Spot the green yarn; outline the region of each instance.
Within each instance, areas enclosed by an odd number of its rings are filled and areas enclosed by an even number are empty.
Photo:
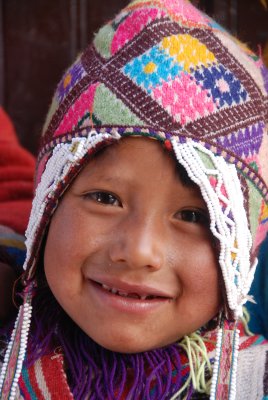
[[[88,125],[92,124],[94,126],[99,126],[101,125],[101,121],[97,119],[95,115],[90,113],[91,112],[87,112],[81,119],[77,124],[78,128],[81,128],[85,122],[86,121],[88,121]]]
[[[258,217],[259,217],[262,200],[262,196],[258,190],[257,190],[255,185],[248,179],[246,179],[247,185],[248,185],[249,195],[249,213],[250,229],[253,234],[252,236],[253,242],[254,242],[257,229],[259,225],[259,221]]]
[[[110,24],[107,24],[99,30],[95,37],[93,42],[95,47],[101,56],[107,59],[111,57],[111,50],[110,52],[112,40],[115,32]]]
[[[208,169],[215,169],[215,165],[214,165],[212,160],[210,156],[207,154],[203,152],[199,149],[196,149],[196,151],[198,154],[204,166]]]
[[[126,105],[111,92],[104,84],[101,84],[97,87],[95,95],[93,112],[97,119],[101,121],[103,125],[137,125],[141,126],[145,124],[133,113],[128,109]]]
[[[189,365],[190,371],[188,378],[184,384],[177,393],[172,396],[170,400],[174,400],[185,391],[192,381],[193,388],[200,393],[210,394],[211,379],[207,380],[205,375],[208,370],[211,375],[212,373],[212,367],[205,344],[206,339],[200,335],[200,333],[196,332],[185,336],[179,343],[178,341],[178,346],[182,348],[186,354],[189,361]]]
[[[243,314],[241,318],[240,319],[243,325],[245,332],[248,336],[254,336],[254,333],[251,332],[248,326],[250,319],[250,315],[246,307],[244,305],[243,308]]]

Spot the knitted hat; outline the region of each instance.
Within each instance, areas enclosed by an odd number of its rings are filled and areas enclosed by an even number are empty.
[[[253,278],[256,265],[255,257],[258,247],[267,232],[268,169],[267,165],[268,73],[261,60],[207,16],[195,8],[186,0],[135,0],[99,31],[93,42],[64,75],[55,93],[43,132],[36,178],[37,188],[27,232],[27,258],[25,263],[26,277],[29,281],[35,276],[40,246],[47,226],[60,198],[70,183],[99,148],[127,136],[143,136],[157,139],[173,150],[179,163],[184,166],[189,176],[199,187],[209,210],[212,232],[220,244],[219,262],[224,280],[228,305],[225,311],[225,318],[219,330],[210,399],[234,399],[237,358],[238,335],[234,321],[240,316]],[[28,288],[6,356],[4,368],[1,375],[2,393],[15,393],[26,347],[31,310],[31,294]],[[9,362],[18,354],[19,358],[11,378],[7,373]],[[22,344],[19,350],[13,346],[18,340]]]

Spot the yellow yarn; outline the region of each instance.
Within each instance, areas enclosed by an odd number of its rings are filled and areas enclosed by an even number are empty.
[[[150,74],[154,72],[156,68],[156,64],[152,62],[149,62],[144,68],[144,72],[148,74]]]
[[[261,213],[260,220],[263,221],[261,220],[266,220],[268,217],[268,206],[263,200]]]
[[[246,308],[247,307],[243,307],[243,314],[241,318],[241,321],[243,324],[245,332],[248,336],[252,336],[254,335],[249,329],[248,324],[250,320],[250,315]]]
[[[214,54],[209,51],[206,46],[197,39],[187,34],[179,34],[164,38],[161,43],[162,48],[167,51],[170,56],[175,56],[178,63],[182,64],[184,69],[189,73],[190,69],[202,64],[206,67],[216,61]]]
[[[64,80],[63,85],[64,89],[66,89],[66,87],[70,84],[72,77],[70,73],[68,74],[67,74]]]

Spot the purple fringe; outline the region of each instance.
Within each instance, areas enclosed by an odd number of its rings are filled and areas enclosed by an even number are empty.
[[[33,300],[33,324],[29,341],[29,348],[26,366],[31,366],[39,357],[62,349],[67,367],[66,372],[71,391],[76,400],[81,400],[89,396],[91,400],[112,400],[121,399],[123,395],[129,399],[152,400],[168,399],[180,389],[182,383],[181,364],[180,356],[181,350],[176,344],[142,353],[132,354],[121,354],[110,351],[98,345],[83,332],[68,316],[59,305],[47,286],[38,289],[38,293]]]

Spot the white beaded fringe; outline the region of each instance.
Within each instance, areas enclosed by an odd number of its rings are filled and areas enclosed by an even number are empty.
[[[221,246],[219,260],[226,288],[228,302],[230,309],[234,311],[236,318],[242,314],[242,306],[247,300],[247,294],[253,278],[256,265],[250,268],[250,252],[252,240],[243,203],[243,196],[235,167],[229,164],[220,156],[216,157],[212,152],[200,144],[192,141],[182,144],[174,136],[171,140],[178,162],[186,169],[189,176],[200,188],[203,197],[206,202],[210,216],[212,233],[219,241]],[[65,178],[72,167],[81,160],[88,151],[99,143],[108,139],[120,139],[120,135],[116,132],[106,133],[98,133],[92,130],[86,138],[74,138],[71,143],[60,144],[55,147],[52,155],[48,161],[46,167],[36,191],[29,223],[26,233],[26,241],[27,253],[24,267],[26,267],[33,250],[33,243],[46,206],[61,181]],[[26,303],[21,308],[5,356],[0,377],[0,394],[1,394],[14,340],[19,317],[23,312],[23,319],[21,335],[21,343],[17,365],[9,399],[14,400],[18,381],[21,372],[26,350],[31,317],[31,306]],[[219,330],[216,351],[216,359],[213,374],[210,400],[215,400],[216,383],[219,367],[219,354],[222,338],[222,330]],[[231,379],[230,400],[235,400],[235,388],[239,335],[236,331],[236,344]],[[202,153],[209,157],[214,166],[212,169],[206,168],[198,153]],[[210,176],[216,176],[218,184],[214,189],[209,180]],[[226,191],[226,196],[221,190],[223,184]],[[226,204],[223,212],[222,203]],[[230,212],[233,218],[229,218]]]
[[[250,252],[252,244],[252,239],[248,224],[241,187],[237,174],[235,166],[227,163],[222,156],[216,156],[209,150],[200,144],[192,141],[183,144],[179,143],[178,138],[173,137],[171,140],[175,154],[179,163],[184,166],[189,176],[200,188],[201,193],[207,205],[210,217],[210,227],[213,234],[220,242],[220,249],[219,262],[225,284],[227,298],[230,309],[234,312],[235,318],[242,316],[242,306],[248,299],[247,295],[252,282],[257,262],[251,268],[250,261]],[[205,166],[200,154],[210,158],[209,160],[213,167],[209,168]],[[212,185],[209,178],[216,179],[217,183],[215,189]]]
[[[115,130],[110,133],[98,133],[94,130],[89,133],[87,137],[75,138],[70,143],[60,144],[54,148],[52,155],[48,161],[40,182],[37,187],[31,213],[29,222],[26,233],[26,247],[27,251],[24,265],[24,269],[26,268],[31,255],[33,251],[33,243],[45,209],[47,204],[57,188],[59,183],[64,180],[71,168],[78,163],[86,154],[89,150],[95,147],[98,143],[103,142],[108,139],[120,139],[121,137]],[[31,305],[26,302],[20,309],[15,324],[5,355],[4,362],[2,366],[0,378],[0,398],[3,399],[2,392],[5,382],[6,373],[9,365],[19,320],[22,316],[23,320],[20,335],[20,347],[14,377],[10,391],[8,395],[8,400],[13,400],[15,399],[18,382],[21,372],[27,346],[29,329],[31,321],[31,315],[32,309]]]
[[[32,305],[26,303],[20,307],[19,313],[12,333],[10,341],[7,348],[4,361],[1,372],[0,381],[0,398],[4,400],[2,393],[4,386],[5,381],[5,377],[7,372],[10,356],[12,356],[12,350],[17,331],[19,320],[21,318],[23,319],[22,324],[20,335],[20,344],[18,356],[13,379],[8,398],[8,400],[15,400],[17,386],[18,382],[22,369],[22,367],[25,356],[27,346],[29,330],[31,322]]]
[[[63,143],[59,144],[54,148],[53,153],[47,163],[45,170],[42,175],[40,183],[38,184],[33,202],[29,223],[26,232],[26,242],[27,253],[24,268],[28,266],[29,259],[33,251],[33,244],[36,236],[37,230],[40,224],[45,209],[47,204],[57,188],[59,183],[64,180],[71,168],[75,165],[79,163],[89,150],[95,147],[98,143],[103,142],[108,139],[118,139],[122,136],[115,132],[107,133],[98,133],[94,130],[89,133],[87,137],[80,137],[72,139],[72,143]]]
[[[240,331],[236,327],[234,335],[233,347],[232,362],[230,370],[229,394],[228,400],[236,400],[236,389],[237,367],[238,363],[239,343],[239,337]],[[223,328],[219,328],[217,338],[216,348],[215,361],[213,368],[213,374],[211,384],[210,396],[210,400],[218,400],[216,396],[217,394],[217,383],[219,375],[220,361],[220,355],[222,347]]]
[[[213,367],[213,372],[211,384],[210,395],[210,400],[217,400],[216,397],[216,393],[217,383],[219,372],[220,365],[219,360],[220,362],[220,356],[222,344],[223,329],[219,327],[217,335],[217,339],[215,353],[215,361]]]

